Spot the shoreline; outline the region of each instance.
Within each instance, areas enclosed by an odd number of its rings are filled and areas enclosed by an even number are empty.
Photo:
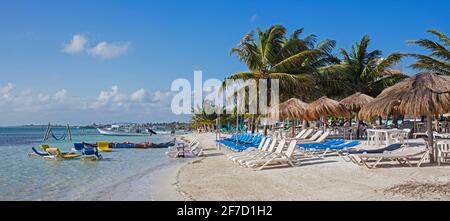
[[[377,200],[381,201],[402,200],[450,200],[450,173],[448,173],[449,166],[437,167],[396,167],[380,168],[371,170],[343,161],[340,157],[332,156],[328,157],[323,160],[317,159],[301,158],[301,166],[292,167],[280,167],[259,171],[242,167],[228,160],[224,155],[231,152],[227,149],[217,150],[214,142],[215,134],[194,134],[185,135],[187,139],[195,137],[202,143],[206,156],[180,167],[176,177],[177,181],[176,191],[184,193],[192,200],[209,201],[213,200],[238,201],[263,201],[304,200],[313,201],[322,200],[353,201],[360,200],[364,201]]]

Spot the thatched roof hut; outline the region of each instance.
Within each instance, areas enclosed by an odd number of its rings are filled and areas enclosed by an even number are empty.
[[[304,114],[305,110],[308,105],[308,104],[296,98],[292,98],[287,101],[273,107],[269,110],[269,115],[271,119],[291,119],[289,120],[298,119],[303,119]]]
[[[433,148],[432,120],[432,116],[443,114],[450,112],[450,76],[441,75],[429,73],[422,73],[404,80],[401,82],[384,90],[379,96],[362,108],[359,114],[359,118],[369,118],[375,116],[388,116],[394,114],[394,113],[416,117],[427,116],[428,144],[430,148]],[[436,151],[433,152],[434,157],[430,158],[435,160],[438,157]]]
[[[341,100],[340,103],[344,105],[348,110],[356,112],[360,112],[358,111],[365,105],[370,102],[375,98],[372,97],[367,95],[360,92],[358,92],[348,97]]]
[[[305,117],[310,120],[314,120],[319,119],[322,117],[333,116],[349,116],[351,113],[345,107],[345,106],[337,101],[331,99],[324,96],[313,102],[308,105],[305,112]]]
[[[379,96],[362,108],[358,116],[363,119],[367,119],[374,116],[388,116],[397,113],[404,115],[414,116],[412,117],[429,116],[450,113],[450,76],[439,75],[428,73],[422,73],[407,79],[406,79],[399,83],[384,90]]]

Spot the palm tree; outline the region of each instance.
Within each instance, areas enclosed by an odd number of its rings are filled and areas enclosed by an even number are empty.
[[[360,92],[375,97],[385,88],[393,85],[406,77],[407,76],[394,71],[389,68],[401,60],[402,55],[398,53],[394,53],[382,59],[382,51],[378,50],[369,51],[368,48],[370,41],[369,36],[365,35],[361,40],[353,45],[350,52],[340,48],[340,53],[342,56],[342,61],[338,64],[332,65],[322,68],[319,76],[321,87],[323,90],[329,97],[340,98],[348,96],[356,92]]]
[[[214,126],[215,125],[215,121],[217,118],[217,114],[213,111],[210,109],[214,108],[210,102],[206,101],[205,101],[202,107],[198,106],[195,109],[194,114],[191,120],[191,126],[197,129],[201,128],[205,131],[206,131],[210,132]]]
[[[413,54],[405,54],[411,56],[417,58],[417,61],[410,66],[415,69],[431,71],[436,73],[450,75],[450,53],[449,49],[450,45],[450,39],[443,33],[437,30],[430,30],[426,31],[438,37],[439,41],[434,41],[427,39],[413,40],[408,42],[412,44],[415,44],[431,51],[431,54],[427,55]]]
[[[264,31],[256,29],[257,38],[255,38],[255,32],[251,32],[245,35],[237,47],[231,49],[231,54],[236,54],[244,64],[248,67],[249,71],[240,72],[232,74],[228,79],[239,79],[243,80],[252,79],[258,80],[263,79],[267,79],[269,83],[268,88],[270,92],[270,79],[280,79],[280,96],[281,100],[286,100],[293,96],[305,99],[315,84],[314,75],[320,67],[334,63],[339,60],[330,53],[335,48],[336,42],[332,40],[325,40],[316,44],[317,39],[315,35],[309,35],[304,38],[300,38],[304,29],[299,29],[293,32],[290,37],[286,37],[286,28],[280,25],[275,25]],[[268,96],[268,103],[270,106],[270,96]]]

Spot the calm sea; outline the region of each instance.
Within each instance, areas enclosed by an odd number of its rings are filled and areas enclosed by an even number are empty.
[[[40,147],[46,128],[32,128],[8,127],[0,129],[0,200],[88,200],[105,199],[102,195],[107,194],[118,186],[131,180],[135,180],[141,176],[148,175],[169,166],[180,163],[180,161],[173,160],[166,158],[165,153],[166,149],[116,149],[110,153],[103,153],[104,160],[96,162],[87,162],[78,160],[60,161],[45,160],[39,157],[30,157],[31,147]],[[57,141],[53,140],[45,142],[52,147],[58,147],[65,151],[70,151],[74,142],[83,142],[94,143],[98,141],[137,142],[149,141],[149,137],[112,137],[100,135],[95,129],[72,129],[72,141]],[[167,142],[174,138],[168,135],[157,135],[150,138],[152,142]],[[66,133],[65,128],[53,129],[56,136],[60,136]],[[151,200],[151,193],[142,192],[147,195],[145,199]]]

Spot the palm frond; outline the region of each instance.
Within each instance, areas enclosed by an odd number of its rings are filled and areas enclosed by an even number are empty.
[[[450,46],[450,41],[449,37],[445,35],[445,34],[439,31],[434,29],[430,29],[429,31],[428,29],[428,32],[437,36],[441,42],[443,42],[446,46]]]

